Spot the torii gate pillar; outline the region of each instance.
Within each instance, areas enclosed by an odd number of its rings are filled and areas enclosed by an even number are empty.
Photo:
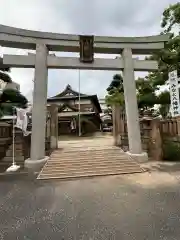
[[[46,127],[47,99],[47,81],[48,73],[47,62],[48,50],[45,44],[38,44],[36,45],[35,66],[35,74],[33,99],[32,118],[32,127],[31,144],[30,159],[25,160],[25,167],[37,170],[41,168],[47,160],[48,157],[45,157],[45,143],[46,139],[45,136],[46,132]]]
[[[127,122],[128,132],[129,150],[128,154],[133,158],[135,158],[138,162],[142,161],[143,162],[147,160],[148,160],[148,158],[147,153],[143,152],[142,150],[142,146],[140,133],[139,116],[137,102],[136,89],[134,73],[134,68],[132,54],[132,49],[130,48],[125,48],[122,53],[123,61],[124,61],[123,80],[124,92],[125,102],[126,112]]]

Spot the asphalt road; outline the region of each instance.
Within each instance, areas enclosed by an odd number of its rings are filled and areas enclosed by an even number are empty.
[[[87,240],[155,240],[164,239],[171,240],[180,239],[180,182],[176,177],[166,173],[152,173],[154,174],[142,173],[144,174],[127,175],[116,177],[107,177],[72,181],[68,182],[52,181],[45,181],[47,182],[26,180],[0,181],[0,239],[14,240],[18,239],[23,240],[62,240],[60,239]]]

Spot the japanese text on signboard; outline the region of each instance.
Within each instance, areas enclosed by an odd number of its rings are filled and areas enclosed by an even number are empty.
[[[172,116],[176,116],[180,115],[180,108],[179,95],[178,80],[177,75],[177,71],[173,71],[169,73],[169,81],[170,89],[171,105],[171,110]]]

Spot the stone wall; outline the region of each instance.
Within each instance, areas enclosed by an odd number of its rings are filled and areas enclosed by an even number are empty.
[[[31,146],[26,145],[26,149],[25,150],[25,146],[24,142],[25,140],[23,136],[21,131],[16,129],[15,132],[15,142],[14,146],[15,154],[15,161],[19,164],[23,164],[23,163],[27,156],[28,158],[29,156],[29,147]],[[12,162],[13,153],[13,149],[12,140],[11,138],[11,143],[7,149],[6,150],[6,156],[1,160],[3,163],[7,163]]]
[[[151,127],[149,124],[149,122],[145,120],[140,120],[140,126],[141,138],[143,151],[147,152],[150,157],[150,142],[151,136],[150,138],[152,128]],[[127,123],[125,121],[124,125],[125,125],[123,129],[124,131],[120,133],[120,145],[123,149],[123,150],[127,151],[129,150],[128,137]]]
[[[3,159],[6,155],[6,149],[8,148],[12,141],[12,130],[11,126],[7,123],[3,122],[0,122],[0,160]]]
[[[3,127],[4,131],[5,132],[9,131],[9,135],[8,138],[4,135],[3,137],[2,133],[0,137],[2,145],[1,143],[1,151],[0,166],[7,167],[10,165],[11,165],[13,157],[13,145],[12,130],[12,126],[13,125],[9,124],[0,123],[0,128],[2,129]],[[15,129],[15,137],[14,142],[15,140],[14,149],[14,154],[15,160],[17,164],[22,165],[24,164],[24,160],[29,157],[30,149],[30,141],[28,145],[28,139],[30,139],[30,136],[25,137],[24,138],[21,130]],[[3,140],[4,143],[2,143]]]
[[[13,142],[12,133],[12,124],[1,121],[0,124],[0,167],[7,167],[12,163],[13,153],[13,149],[12,140]],[[31,136],[32,135],[29,135],[25,137],[20,129],[15,129],[15,143],[14,147],[15,153],[15,160],[17,164],[22,165],[24,164],[24,160],[30,157]],[[49,127],[47,123],[46,135],[47,133],[46,142],[46,154],[50,156],[51,151],[50,142],[50,134],[48,130]]]

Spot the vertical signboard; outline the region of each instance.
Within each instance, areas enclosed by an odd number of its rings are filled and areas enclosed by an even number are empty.
[[[171,113],[173,117],[179,116],[180,114],[180,109],[179,94],[178,79],[177,75],[177,71],[176,70],[171,72],[170,71],[169,76],[170,93],[171,103]]]
[[[80,52],[80,61],[84,63],[92,63],[94,60],[94,36],[79,36]]]

